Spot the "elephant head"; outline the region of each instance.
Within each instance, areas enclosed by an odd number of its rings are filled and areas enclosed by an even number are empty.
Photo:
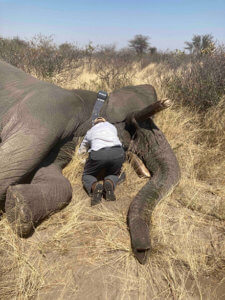
[[[131,203],[128,213],[127,221],[130,233],[133,252],[140,263],[145,264],[151,247],[149,235],[149,226],[153,209],[158,202],[171,191],[178,182],[180,177],[180,169],[176,158],[168,142],[163,134],[153,121],[152,116],[163,109],[167,108],[171,104],[169,100],[161,101],[157,101],[157,96],[154,88],[150,85],[140,85],[138,86],[132,86],[123,88],[112,93],[102,109],[102,115],[117,127],[120,138],[122,141],[125,149],[134,153],[140,158],[149,171],[151,175],[148,182],[137,194]]]
[[[72,196],[72,190],[69,182],[62,176],[61,169],[70,161],[71,157],[68,153],[68,147],[75,147],[78,137],[82,137],[91,126],[91,115],[97,96],[95,92],[80,90],[69,91],[49,83],[40,81],[5,63],[0,61],[0,197],[1,203],[5,203],[6,214],[11,224],[21,236],[26,236],[36,224],[51,214],[69,203]],[[101,115],[116,126],[125,150],[133,152],[140,158],[151,174],[149,181],[137,194],[131,203],[127,218],[133,252],[140,263],[145,263],[150,249],[149,225],[152,211],[156,204],[173,189],[179,180],[180,174],[178,162],[171,148],[163,134],[154,123],[150,116],[168,106],[168,102],[158,101],[154,88],[148,84],[123,88],[112,93],[102,108]]]

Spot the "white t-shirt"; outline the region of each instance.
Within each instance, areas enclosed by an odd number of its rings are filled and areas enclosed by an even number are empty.
[[[108,122],[100,122],[92,127],[90,130],[88,130],[81,144],[78,152],[81,154],[82,153],[86,152],[89,147],[88,153],[89,152],[93,150],[96,151],[102,148],[116,146],[122,146],[117,134],[117,130],[115,126]]]

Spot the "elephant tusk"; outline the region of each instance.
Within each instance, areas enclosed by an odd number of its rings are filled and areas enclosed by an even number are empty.
[[[131,165],[134,169],[138,176],[143,178],[147,178],[151,177],[150,173],[140,158],[135,154],[130,151],[127,151],[127,155],[128,161],[129,161]]]
[[[165,100],[160,100],[148,106],[141,110],[133,112],[127,116],[126,120],[129,122],[129,120],[135,118],[136,121],[143,121],[157,113],[171,106],[172,105],[172,101],[169,99],[163,99]]]

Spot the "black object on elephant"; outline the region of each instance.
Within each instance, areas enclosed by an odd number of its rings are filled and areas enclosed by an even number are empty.
[[[92,114],[92,125],[94,125],[94,120],[98,118],[99,116],[100,111],[104,103],[108,96],[108,94],[107,93],[103,91],[99,91],[97,95],[97,100],[94,106]]]
[[[73,151],[80,137],[83,137],[92,125],[92,112],[96,101],[97,93],[85,90],[66,90],[47,82],[43,82],[4,62],[0,61],[0,134],[1,138],[0,149],[0,202],[13,229],[21,236],[28,236],[41,221],[53,213],[61,209],[71,201],[72,195],[72,189],[70,183],[62,174],[62,170],[71,159]],[[163,134],[156,126],[151,118],[153,114],[167,107],[167,102],[157,100],[155,89],[151,85],[128,86],[115,91],[108,97],[101,109],[101,115],[117,127],[119,137],[126,149],[137,154],[144,163],[151,174],[150,179],[132,200],[128,213],[128,223],[131,239],[131,245],[135,256],[141,264],[145,263],[151,248],[150,242],[149,229],[151,214],[156,204],[171,191],[178,182],[180,177],[180,172],[177,160],[169,144]]]

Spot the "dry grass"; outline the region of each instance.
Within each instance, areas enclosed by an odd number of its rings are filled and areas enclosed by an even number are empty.
[[[0,268],[0,281],[1,299],[83,299],[172,299],[224,299],[225,287],[224,271],[225,253],[224,232],[225,218],[223,168],[224,164],[224,101],[215,106],[202,119],[196,113],[183,107],[173,107],[159,114],[155,119],[156,123],[165,134],[176,154],[180,163],[182,174],[181,182],[172,194],[159,203],[153,214],[151,230],[152,250],[148,264],[144,266],[139,265],[132,255],[126,221],[127,210],[131,200],[148,179],[139,179],[129,164],[125,163],[124,168],[128,179],[117,188],[116,194],[118,199],[115,203],[103,203],[90,209],[90,201],[80,184],[83,166],[82,158],[75,153],[72,161],[64,170],[64,174],[70,181],[74,190],[72,201],[70,205],[47,220],[37,228],[33,236],[28,239],[20,239],[13,234],[4,216],[0,224]],[[92,75],[84,70],[75,78],[70,81],[67,73],[60,76],[54,80],[67,88],[78,88],[90,77],[90,87],[95,90],[91,82]],[[150,66],[146,75],[144,71],[136,76],[135,83],[155,83],[160,98],[164,96],[157,83],[157,66]]]

